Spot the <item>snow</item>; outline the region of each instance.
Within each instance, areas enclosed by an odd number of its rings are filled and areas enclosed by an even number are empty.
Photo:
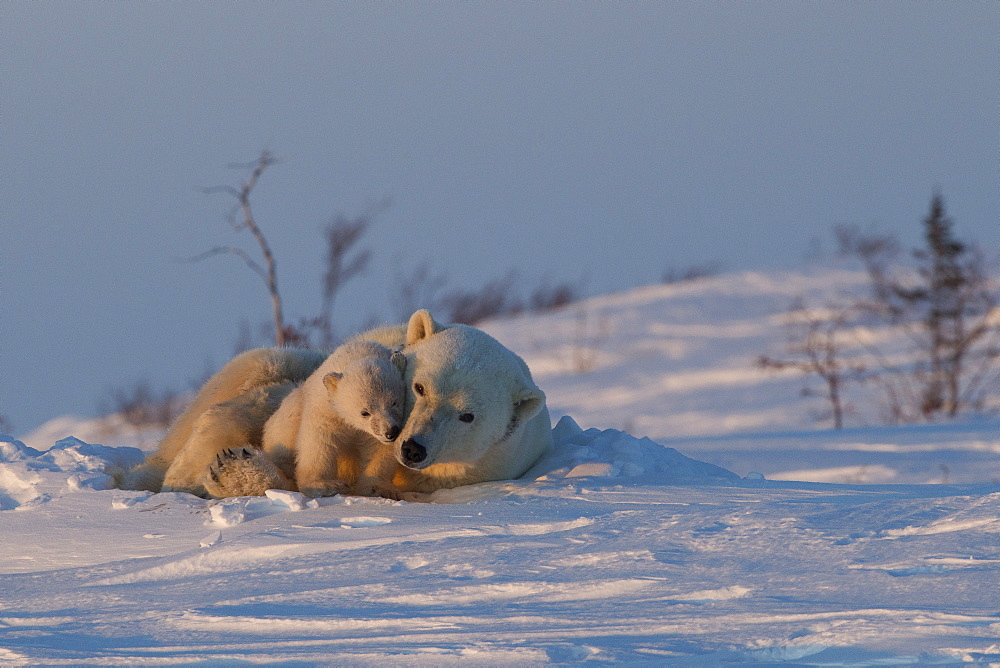
[[[827,271],[809,275],[737,275],[598,298],[561,311],[486,324],[488,330],[526,358],[549,397],[557,448],[521,479],[438,491],[425,504],[356,497],[312,499],[275,489],[263,496],[209,501],[184,494],[154,494],[110,488],[110,474],[139,460],[157,441],[151,433],[105,433],[104,446],[85,442],[101,432],[97,422],[65,418],[21,439],[0,438],[0,665],[126,665],[272,663],[398,665],[599,663],[880,665],[1000,662],[1000,421],[993,417],[889,428],[859,413],[842,433],[818,428],[811,414],[817,399],[800,396],[801,378],[748,371],[747,364],[781,337],[781,314],[794,294],[851,286],[857,275]]]

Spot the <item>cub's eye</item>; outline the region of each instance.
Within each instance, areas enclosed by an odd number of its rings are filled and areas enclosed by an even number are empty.
[[[465,423],[472,423],[475,418],[474,414],[470,413],[464,413],[459,416],[459,420]]]
[[[371,415],[369,411],[364,410],[362,411],[361,412],[361,416],[364,417],[370,417],[370,415]]]
[[[415,383],[413,387],[415,393],[419,396],[424,396],[425,392],[425,389],[423,385],[419,383]]]

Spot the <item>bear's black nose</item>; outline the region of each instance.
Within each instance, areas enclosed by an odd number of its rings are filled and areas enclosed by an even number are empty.
[[[426,448],[411,438],[402,443],[401,448],[401,453],[405,464],[409,465],[421,463],[426,458],[427,454]]]
[[[391,441],[396,439],[401,431],[399,426],[392,425],[385,434],[387,440]]]

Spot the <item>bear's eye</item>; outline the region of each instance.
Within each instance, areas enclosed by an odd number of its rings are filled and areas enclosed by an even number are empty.
[[[413,387],[415,393],[419,396],[424,396],[425,392],[425,389],[423,385],[419,383],[415,383]]]
[[[364,411],[361,411],[361,416],[364,417],[370,417],[370,412],[366,410],[362,410]]]
[[[474,414],[470,413],[464,413],[459,416],[459,420],[465,423],[472,423],[475,418]]]

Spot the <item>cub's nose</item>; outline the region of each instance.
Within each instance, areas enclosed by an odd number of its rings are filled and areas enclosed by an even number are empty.
[[[427,454],[426,448],[411,438],[403,442],[401,446],[401,454],[405,465],[411,465],[418,464],[426,458]]]
[[[396,439],[401,431],[399,426],[393,425],[386,431],[385,436],[387,440],[392,441]]]

